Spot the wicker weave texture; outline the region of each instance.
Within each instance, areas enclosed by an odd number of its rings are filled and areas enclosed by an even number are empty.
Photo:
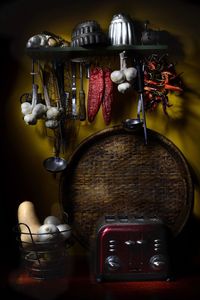
[[[156,216],[162,219],[175,235],[181,231],[189,215],[191,209],[193,198],[193,187],[191,178],[187,163],[184,157],[174,144],[161,135],[148,129],[148,144],[144,145],[144,138],[142,133],[131,133],[117,127],[102,131],[94,135],[82,143],[72,157],[67,171],[62,178],[62,199],[64,208],[69,214],[74,225],[75,230],[80,240],[87,246],[90,244],[91,239],[95,237],[96,226],[99,218],[105,215],[128,215],[138,217],[152,217]]]

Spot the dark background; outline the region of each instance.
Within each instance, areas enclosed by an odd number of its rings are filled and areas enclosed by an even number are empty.
[[[1,277],[5,283],[10,271],[18,267],[19,263],[19,252],[15,238],[15,233],[13,232],[13,228],[16,224],[16,213],[21,193],[18,184],[24,170],[21,169],[15,153],[15,149],[6,138],[6,130],[7,126],[13,126],[12,120],[8,120],[6,112],[6,99],[8,99],[17,78],[20,66],[19,62],[13,55],[11,48],[14,38],[20,38],[20,32],[15,32],[12,36],[12,33],[8,34],[6,28],[4,33],[4,29],[1,28],[0,35],[0,51],[1,55],[0,72],[0,97],[1,101],[0,116],[0,133],[1,167],[1,177],[2,175],[0,192],[1,198],[1,227],[2,231],[1,240],[1,255],[0,259],[2,267],[1,268]],[[199,228],[199,222],[196,218],[191,217],[184,231],[177,240],[175,250],[173,254],[173,258],[177,267],[178,272],[180,273],[187,269],[189,273],[192,272],[198,272],[199,265],[190,258],[199,256],[199,233],[193,228]],[[200,2],[197,0],[183,0],[178,2],[181,8],[182,3],[190,3],[191,5],[195,5],[197,10],[200,11]],[[0,2],[0,11],[3,6],[19,2],[16,0],[9,0]],[[12,24],[12,20],[8,19],[7,21],[9,25]],[[162,10],[162,2],[158,2],[161,10]],[[96,6],[100,5],[101,1],[97,1]],[[188,18],[192,18],[189,11],[188,12]],[[88,6],[90,1],[86,1],[86,5]],[[75,6],[79,7],[79,2],[77,2]],[[173,6],[172,0],[169,5]],[[196,21],[198,27],[199,20]],[[29,1],[30,3],[34,3],[34,1]],[[19,17],[18,23],[21,22]],[[57,1],[49,1],[52,3]],[[25,23],[22,27],[27,25]]]

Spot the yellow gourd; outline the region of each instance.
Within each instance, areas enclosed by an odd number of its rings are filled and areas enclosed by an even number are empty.
[[[18,208],[18,221],[21,233],[21,242],[22,240],[24,246],[28,245],[32,242],[32,237],[34,241],[36,242],[38,229],[41,225],[37,216],[35,210],[34,204],[30,201],[25,201],[21,203]],[[27,225],[22,225],[25,224]],[[31,231],[31,235],[30,233]]]

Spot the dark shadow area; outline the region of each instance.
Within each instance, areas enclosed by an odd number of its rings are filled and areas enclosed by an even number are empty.
[[[0,85],[1,95],[0,125],[0,135],[1,145],[0,149],[1,157],[1,186],[0,190],[1,206],[1,226],[2,230],[1,237],[1,252],[0,256],[1,268],[1,283],[4,287],[7,283],[10,271],[19,266],[20,256],[16,239],[13,229],[16,223],[16,214],[18,203],[19,188],[18,187],[21,170],[17,163],[17,159],[15,151],[11,145],[7,136],[7,127],[12,125],[14,131],[15,126],[12,121],[8,122],[6,118],[7,103],[7,99],[9,99],[11,93],[18,73],[19,65],[12,57],[10,53],[10,45],[12,41],[8,38],[0,37],[1,59]]]
[[[190,4],[192,4],[198,6],[200,5],[200,4],[199,0],[178,0],[181,2],[179,3],[184,2]]]
[[[8,120],[7,103],[15,84],[19,69],[19,64],[12,56],[10,52],[10,47],[12,40],[7,37],[0,37],[1,57],[2,55],[0,76],[1,104],[0,114],[1,162],[2,178],[1,181],[1,211],[3,216],[2,220],[1,257],[1,284],[5,286],[1,290],[7,294],[5,298],[31,300],[36,298],[19,292],[11,288],[7,288],[8,280],[11,271],[19,267],[20,259],[20,254],[13,229],[16,224],[16,213],[20,201],[25,200],[26,195],[31,195],[31,202],[37,195],[38,191],[33,185],[33,177],[37,178],[37,170],[27,170],[21,168],[21,163],[24,157],[19,155],[21,145],[12,146],[11,138],[7,136],[8,126],[13,126],[13,131],[18,124],[13,124],[12,120]],[[82,300],[97,299],[131,299],[135,298],[156,299],[172,299],[172,295],[164,295],[164,291],[159,291],[159,295],[155,295],[156,288],[152,285],[152,293],[142,290],[142,283],[140,290],[134,282],[136,290],[132,289],[126,290],[131,285],[125,284],[123,288],[120,284],[113,284],[112,289],[109,284],[99,285],[93,284],[88,280],[89,274],[88,262],[81,264],[77,261],[75,265],[74,272],[78,274],[76,278],[72,279],[70,291],[62,294],[55,299],[84,299]],[[200,242],[199,238],[200,220],[191,216],[181,234],[174,239],[171,244],[172,262],[175,280],[182,277],[195,274],[199,275],[200,261],[199,255],[200,251]],[[170,126],[173,126],[180,134],[187,124],[189,118],[198,119],[198,112],[190,111],[190,98],[192,95],[200,99],[200,93],[187,86],[184,81],[184,73],[183,76],[184,93],[180,95],[182,102],[182,113],[180,118],[174,119],[170,119]],[[113,122],[120,124],[122,120],[121,116],[130,114],[130,107],[132,104],[137,105],[137,95],[133,90],[124,95],[119,93],[115,85],[114,94],[115,103],[113,107],[112,116]],[[158,32],[160,36],[159,43],[168,45],[168,51],[169,59],[176,63],[185,59],[183,46],[178,37],[172,35],[164,29]],[[75,148],[77,133],[77,125],[70,121],[65,128],[66,139],[69,144],[70,150]],[[142,22],[136,20],[136,28],[138,41],[141,39],[141,33],[144,28]],[[200,1],[196,0],[181,0],[180,2],[185,2],[189,4],[196,5],[199,9]],[[191,169],[194,184],[199,185],[199,179],[195,172]],[[192,140],[198,142],[198,132],[193,131],[191,135]],[[2,5],[17,2],[17,0],[3,0]],[[185,299],[183,290],[176,299]],[[73,211],[74,208],[72,202],[68,210]],[[199,52],[198,45],[196,45],[196,54]],[[38,131],[43,138],[44,134]],[[197,298],[186,298],[189,299],[198,299],[198,295]],[[134,119],[134,112],[131,113]],[[41,203],[36,203],[37,207]],[[68,195],[66,190],[66,199]],[[72,166],[76,168],[76,164]],[[48,289],[48,283],[46,289]]]
[[[191,216],[182,232],[172,241],[171,249],[172,265],[175,279],[181,277],[190,275],[199,274],[200,262],[199,256],[200,246],[200,242],[197,236],[200,229],[200,221],[193,216]]]

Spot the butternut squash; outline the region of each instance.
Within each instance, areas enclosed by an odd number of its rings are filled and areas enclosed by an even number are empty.
[[[21,203],[18,208],[18,221],[21,233],[21,240],[23,244],[23,246],[27,246],[30,245],[31,242],[32,244],[32,237],[35,242],[37,239],[37,234],[38,230],[41,225],[37,216],[34,205],[31,201],[25,201]],[[27,224],[25,225],[22,224]],[[30,228],[30,232],[29,230]]]

